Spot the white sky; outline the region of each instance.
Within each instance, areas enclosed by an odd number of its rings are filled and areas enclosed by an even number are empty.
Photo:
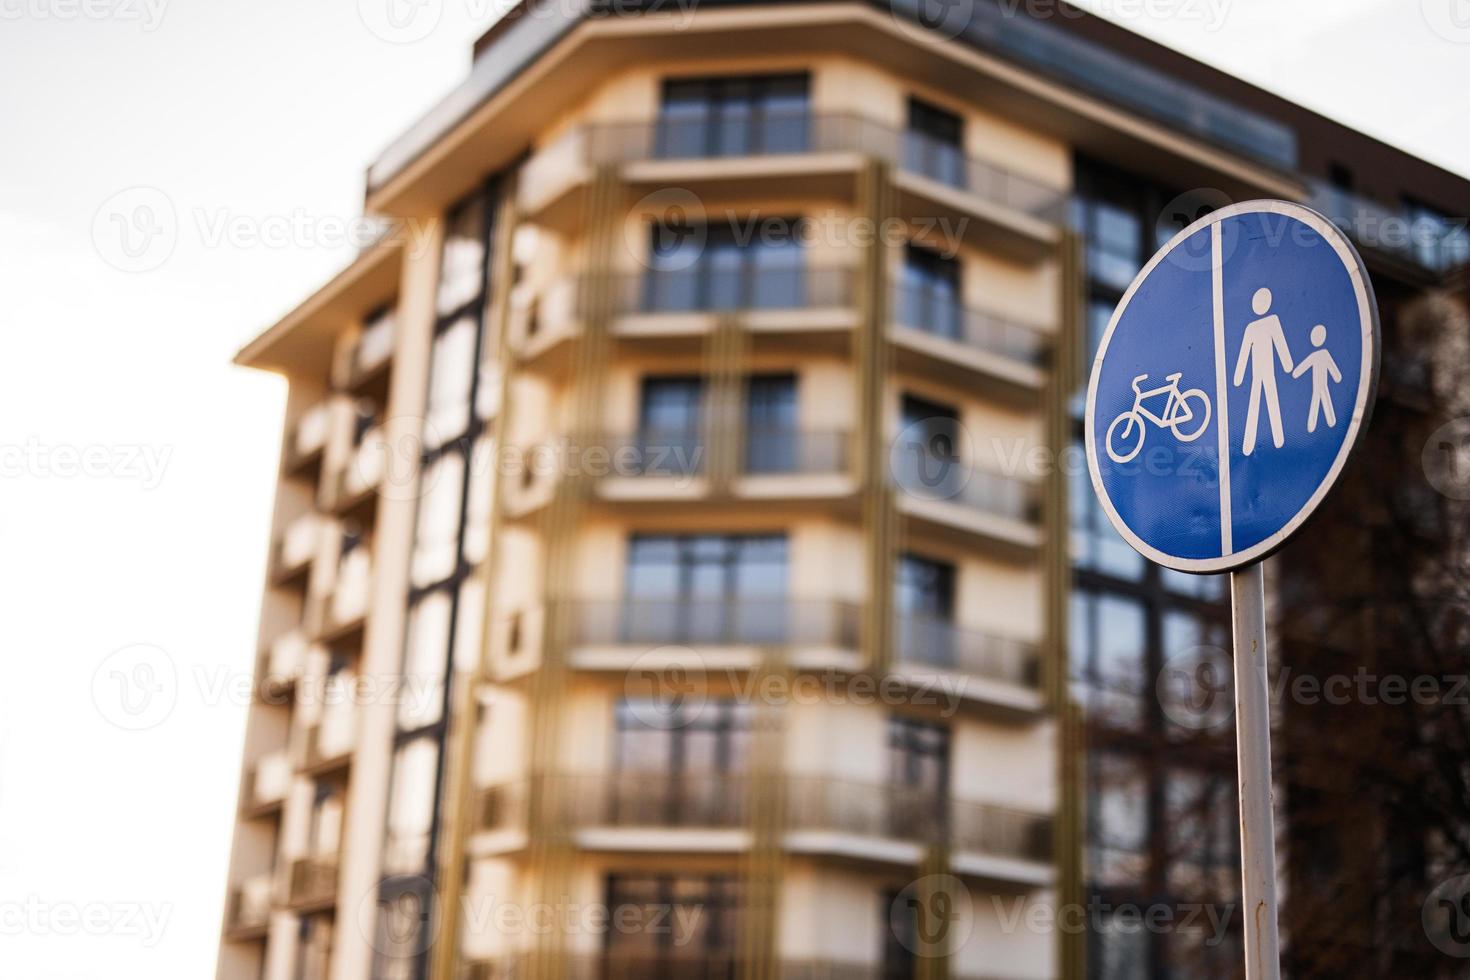
[[[470,42],[495,16],[494,0],[423,0],[413,42],[384,40],[384,5],[415,0],[0,0],[0,610],[8,638],[0,700],[0,959],[7,977],[125,979],[213,975],[246,700],[220,688],[251,670],[284,388],[278,380],[231,367],[232,352],[351,258],[350,246],[319,242],[359,212],[364,168],[379,150],[465,73]],[[1448,167],[1470,171],[1470,0],[1379,0],[1287,4],[1277,0],[1082,0],[1084,5]],[[105,211],[96,240],[93,218],[113,194],[140,185],[178,217],[175,249],[153,270],[122,272]],[[120,677],[150,681],[152,701],[122,703]],[[283,240],[264,244],[243,236],[293,226]]]

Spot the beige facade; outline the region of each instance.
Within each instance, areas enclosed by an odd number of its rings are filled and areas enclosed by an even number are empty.
[[[1290,179],[856,3],[735,7],[584,21],[391,173],[372,173],[368,206],[413,230],[374,248],[239,356],[291,381],[261,635],[258,698],[250,713],[219,977],[342,980],[415,976],[962,977],[1034,980],[1076,974],[1075,938],[1035,923],[1076,889],[1076,802],[1069,807],[1062,662],[1067,571],[1064,478],[1046,462],[1064,436],[1080,326],[1076,245],[1062,224],[1076,153],[1147,154],[1153,168],[1263,192],[1294,192]],[[684,152],[669,146],[670,79],[802,78],[800,147]],[[649,378],[697,390],[693,466],[649,473]],[[635,550],[705,539],[735,552],[756,538],[780,553],[779,572],[723,558],[717,595],[703,591],[704,566],[644,567]],[[928,488],[904,467],[916,404],[947,409],[958,481]],[[739,292],[719,299],[723,272],[708,245],[679,269],[658,235],[676,233],[795,236],[768,261],[736,242]],[[777,377],[790,393],[770,459],[756,461],[750,377]],[[904,302],[915,244],[953,277],[940,312]],[[689,936],[608,924],[652,889]],[[904,555],[946,570],[942,587],[904,585]],[[719,764],[687,761],[704,750],[691,732],[719,714]],[[953,142],[915,130],[916,103],[956,130]],[[745,576],[780,582],[779,593],[745,592]],[[468,206],[486,219],[467,235],[454,224]],[[691,713],[660,728],[670,702]]]

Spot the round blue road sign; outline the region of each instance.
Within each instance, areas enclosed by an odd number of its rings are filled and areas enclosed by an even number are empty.
[[[1378,311],[1371,284],[1357,250],[1327,218],[1305,207],[1281,201],[1255,201],[1226,207],[1189,226],[1159,251],[1135,279],[1112,316],[1093,364],[1087,393],[1085,443],[1092,484],[1114,528],[1142,555],[1169,568],[1198,573],[1224,572],[1258,561],[1281,545],[1310,515],[1334,484],[1367,422],[1378,377]]]

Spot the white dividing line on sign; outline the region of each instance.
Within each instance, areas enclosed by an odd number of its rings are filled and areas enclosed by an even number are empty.
[[[1216,221],[1211,227],[1212,242],[1213,316],[1216,380],[1216,420],[1218,435],[1220,518],[1222,557],[1233,554],[1230,478],[1227,370],[1223,284],[1222,222]]]

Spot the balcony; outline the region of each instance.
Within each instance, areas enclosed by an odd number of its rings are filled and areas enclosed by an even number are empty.
[[[1041,885],[1051,877],[1051,817],[977,801],[949,799],[930,790],[815,775],[788,775],[784,805],[787,849],[899,864],[917,864],[925,847],[942,845],[954,852],[956,865],[969,873],[1027,885]],[[740,772],[603,772],[537,777],[549,812],[529,813],[531,780],[518,780],[481,790],[477,805],[477,829],[484,833],[514,832],[547,818],[576,832],[578,846],[595,850],[714,852],[749,848],[748,823],[753,787],[750,775]]]
[[[320,515],[307,512],[288,523],[273,545],[270,562],[270,576],[272,583],[278,586],[294,586],[303,585],[319,544],[322,525]]]
[[[706,772],[616,772],[562,774],[540,778],[540,785],[555,798],[557,819],[571,827],[684,829],[691,828],[740,829],[746,824],[750,780],[742,773]],[[526,819],[527,782],[523,780],[491,787],[481,792],[477,809],[479,830],[494,831],[521,826]]]
[[[899,512],[936,536],[960,531],[991,544],[1005,554],[1029,555],[1042,545],[1044,535],[1041,528],[1042,492],[1041,483],[980,469],[956,459],[939,459],[918,446],[910,452],[895,452],[891,457],[892,475],[899,490],[898,503]]]
[[[396,329],[396,316],[391,309],[377,315],[367,323],[347,356],[342,386],[351,393],[375,397],[380,404],[386,403],[386,380],[393,353]]]
[[[523,174],[521,204],[528,214],[553,224],[574,218],[577,198],[598,166],[615,165],[633,187],[680,186],[730,199],[752,194],[813,195],[855,189],[854,177],[865,159],[881,160],[893,166],[901,213],[906,207],[926,216],[956,212],[972,219],[965,224],[966,238],[1022,258],[1038,258],[1055,244],[1065,208],[1066,193],[988,161],[973,158],[948,145],[853,114],[815,114],[801,109],[787,114],[769,113],[741,127],[713,127],[700,120],[665,119],[588,125],[577,129],[535,155]]]
[[[336,860],[316,857],[307,857],[292,861],[289,870],[286,905],[297,913],[323,910],[332,907],[336,900],[338,866]]]
[[[614,294],[618,316],[614,333],[626,342],[655,341],[661,343],[698,340],[711,331],[720,316],[736,316],[755,338],[775,336],[808,341],[841,341],[856,324],[855,269],[849,265],[750,265],[734,269],[714,268],[701,262],[682,269],[648,269],[636,274],[615,277]]]
[[[277,702],[287,697],[303,675],[310,646],[304,630],[297,628],[280,635],[270,644],[261,667],[257,686],[263,699]]]
[[[1320,212],[1347,234],[1360,246],[1374,254],[1432,277],[1437,277],[1470,262],[1470,230],[1424,217],[1415,218],[1406,208],[1388,206],[1322,182],[1312,184],[1307,205]]]
[[[978,374],[1028,392],[1038,392],[1044,383],[1050,345],[1046,333],[1040,328],[1016,322],[991,312],[965,307],[946,296],[901,282],[894,287],[892,310],[893,337],[901,356],[916,366],[940,369],[963,383],[966,374]]]
[[[901,616],[897,620],[896,659],[901,662],[949,670],[1033,690],[1040,684],[1039,655],[1033,643],[963,628],[950,621],[933,617]]]
[[[330,435],[331,427],[330,404],[324,401],[316,404],[304,411],[288,431],[284,455],[283,468],[286,475],[294,477],[309,477],[316,472]]]
[[[555,958],[555,975],[566,980],[736,980],[742,975],[742,962],[734,951],[720,952],[698,949],[675,948],[667,951],[643,949],[625,952],[613,950]],[[460,967],[459,980],[516,980],[539,975],[536,954],[525,953],[496,959],[466,962]],[[821,976],[821,980],[857,980],[856,975],[833,974]],[[862,980],[878,980],[878,974],[863,975]]]
[[[816,655],[824,651],[854,652],[858,645],[859,608],[856,604],[827,600],[808,600],[775,597],[736,599],[649,599],[633,598],[579,602],[573,611],[573,642],[583,649],[574,654],[574,662],[586,668],[626,669],[627,651],[608,648],[629,648],[639,656],[652,647],[671,645],[705,648],[702,660],[712,665],[721,659],[713,648],[727,648],[734,666],[747,662],[754,648],[775,645],[804,647]]]
[[[226,933],[231,940],[241,941],[265,938],[268,930],[272,904],[273,882],[271,874],[267,872],[247,878],[231,890],[226,917]]]
[[[371,599],[372,567],[370,545],[365,541],[358,544],[341,557],[336,572],[336,579],[328,593],[311,598],[308,626],[315,636],[325,640],[340,639],[361,630],[364,625]]]
[[[329,498],[329,508],[335,515],[369,523],[373,515],[372,499],[383,478],[386,468],[387,443],[381,426],[371,426],[360,438],[346,462],[333,476]]]
[[[944,845],[954,852],[956,867],[985,868],[1016,883],[1039,885],[1049,879],[1051,855],[1049,816],[980,802],[954,800],[930,790],[817,776],[795,776],[790,778],[787,801],[791,849],[913,864],[925,846]]]
[[[241,801],[242,811],[248,816],[262,816],[278,811],[283,804],[290,790],[293,774],[289,753],[282,750],[268,753],[260,757],[248,771]]]
[[[352,702],[351,680],[339,680],[335,675],[325,680],[323,699],[328,701],[319,720],[306,730],[304,759],[301,767],[303,772],[319,774],[343,767],[350,763],[356,744],[358,729],[357,713]]]

